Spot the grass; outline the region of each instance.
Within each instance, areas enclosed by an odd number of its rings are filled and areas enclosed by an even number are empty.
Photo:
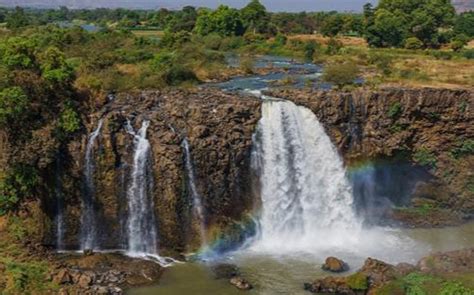
[[[164,31],[158,30],[132,30],[131,32],[135,35],[139,37],[151,37],[160,38],[164,35]]]
[[[474,290],[471,288],[472,278],[465,280],[473,274],[460,274],[438,275],[437,276],[415,272],[407,275],[389,283],[380,288],[375,294],[382,295],[428,295],[434,294],[443,295],[468,295],[473,294]]]

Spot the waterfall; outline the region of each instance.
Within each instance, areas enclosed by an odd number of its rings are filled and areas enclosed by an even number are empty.
[[[90,249],[95,249],[99,246],[97,239],[97,221],[95,199],[95,195],[94,172],[95,168],[94,155],[94,148],[96,140],[100,134],[103,123],[103,119],[100,119],[97,128],[90,134],[88,139],[85,156],[84,182],[83,205],[81,219],[81,250]]]
[[[354,213],[351,187],[347,179],[343,163],[320,122],[309,109],[297,106],[291,102],[264,97],[262,109],[262,118],[258,126],[252,158],[260,176],[260,193],[262,201],[262,210],[260,218],[260,238],[254,247],[258,249],[284,251],[312,251],[316,247],[332,247],[343,246],[356,235],[361,225]]]
[[[64,243],[65,226],[64,225],[64,196],[62,186],[61,175],[60,173],[61,169],[61,165],[60,156],[59,154],[56,160],[55,179],[55,186],[56,208],[55,224],[56,230],[56,250],[60,251],[65,250]]]
[[[128,209],[127,229],[128,239],[128,251],[131,256],[139,256],[148,255],[152,256],[157,255],[157,235],[152,190],[153,192],[153,180],[150,156],[151,147],[149,142],[146,138],[149,125],[149,121],[143,121],[140,129],[136,133],[128,120],[127,122],[126,129],[129,134],[133,135],[134,139],[134,149],[133,164],[130,183],[127,191]]]
[[[187,175],[187,179],[189,191],[193,202],[193,212],[198,219],[200,223],[200,230],[201,244],[202,248],[206,248],[207,246],[206,230],[205,225],[205,214],[203,206],[201,197],[197,190],[196,185],[194,171],[189,145],[187,138],[185,138],[182,143],[182,146],[185,152],[185,166]]]

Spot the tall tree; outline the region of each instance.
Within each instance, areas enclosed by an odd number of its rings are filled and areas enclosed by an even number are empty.
[[[247,30],[251,30],[255,33],[266,33],[269,21],[269,20],[266,8],[263,4],[261,4],[259,0],[251,0],[250,3],[241,10],[241,14],[244,26]]]
[[[7,27],[7,28],[12,29],[17,29],[29,25],[29,19],[25,12],[23,8],[19,7],[16,7],[15,10],[6,17]]]
[[[212,33],[216,33],[222,36],[243,35],[244,31],[243,23],[238,10],[229,7],[224,5],[220,5],[216,10],[212,11],[208,9],[201,9],[198,14],[198,17],[196,23],[195,30],[198,34],[203,35],[207,35]]]

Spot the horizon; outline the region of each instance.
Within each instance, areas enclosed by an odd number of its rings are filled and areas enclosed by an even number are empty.
[[[180,9],[185,6],[205,7],[214,8],[221,4],[227,5],[236,8],[243,8],[250,0],[177,0],[165,0],[161,1],[147,0],[139,0],[135,1],[125,0],[84,0],[80,1],[76,0],[52,0],[48,1],[34,0],[0,0],[0,6],[14,7],[16,6],[34,8],[58,8],[62,5],[72,9],[119,8],[134,9],[148,9],[153,10],[162,8],[173,9]],[[261,3],[265,5],[269,11],[276,12],[291,12],[314,11],[354,11],[361,12],[364,4],[369,2],[375,4],[378,0],[319,0],[315,2],[314,0],[295,0],[291,1],[285,0],[261,0]]]

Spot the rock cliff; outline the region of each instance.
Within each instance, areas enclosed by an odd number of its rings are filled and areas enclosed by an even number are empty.
[[[118,95],[98,112],[88,117],[87,131],[71,142],[62,155],[60,172],[65,198],[65,248],[77,248],[80,231],[81,199],[84,183],[84,157],[88,136],[96,127],[100,117],[104,120],[102,129],[94,146],[93,157],[95,163],[94,176],[96,205],[98,212],[100,245],[105,248],[120,248],[126,244],[125,229],[127,205],[126,196],[133,156],[133,137],[124,130],[128,119],[136,131],[144,120],[149,120],[148,138],[152,151],[154,209],[157,220],[161,247],[181,251],[189,250],[185,245],[199,246],[199,225],[192,213],[192,203],[188,191],[183,152],[181,145],[183,138],[188,137],[195,170],[197,188],[203,199],[206,215],[206,226],[212,234],[214,228],[223,229],[230,227],[234,221],[239,220],[252,208],[254,199],[251,188],[251,178],[249,164],[253,133],[260,116],[260,103],[257,98],[244,97],[202,90],[194,91],[143,92]],[[45,238],[47,243],[54,244],[53,236]],[[54,214],[54,205],[48,210]]]

